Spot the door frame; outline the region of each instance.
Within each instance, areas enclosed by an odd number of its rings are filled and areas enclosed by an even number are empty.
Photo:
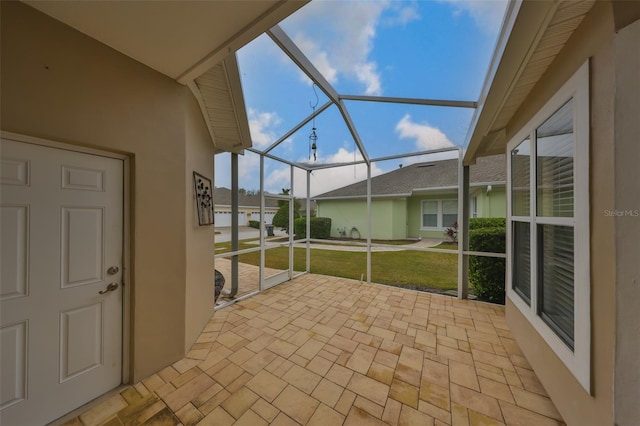
[[[0,131],[0,138],[46,147],[115,159],[123,161],[123,233],[122,237],[123,247],[123,261],[122,289],[123,293],[122,314],[122,361],[121,384],[131,383],[132,376],[131,343],[133,339],[131,325],[133,314],[132,309],[131,298],[133,283],[131,273],[131,240],[133,219],[131,215],[131,157],[127,155],[83,146],[70,144],[6,131]]]

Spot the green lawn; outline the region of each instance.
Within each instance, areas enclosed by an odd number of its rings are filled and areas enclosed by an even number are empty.
[[[449,290],[457,288],[457,254],[427,252],[404,250],[402,251],[376,252],[372,253],[372,282],[417,289]],[[362,275],[366,281],[366,253],[334,250],[311,249],[311,273],[349,278],[360,280]],[[286,269],[288,265],[288,247],[279,247],[266,251],[266,267],[277,269]],[[298,271],[305,271],[305,249],[296,247],[294,251],[294,269]],[[259,266],[260,252],[240,255],[240,262]],[[229,243],[216,244],[216,253],[221,253],[229,250]],[[238,248],[242,249],[257,246],[241,242]]]

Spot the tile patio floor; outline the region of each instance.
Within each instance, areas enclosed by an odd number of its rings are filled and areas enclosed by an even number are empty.
[[[238,298],[259,290],[259,284],[258,267],[242,263],[239,263],[238,272],[238,292],[234,298]],[[229,290],[231,287],[231,259],[221,258],[223,259],[216,259],[216,269],[222,273],[226,280],[224,289]],[[220,305],[231,301],[232,299],[225,295],[224,290],[215,305]],[[265,272],[269,275],[280,271],[268,269]]]
[[[331,425],[562,425],[562,419],[518,347],[505,323],[503,307],[385,286],[361,284],[357,281],[317,275],[306,275],[216,312],[186,358],[123,390],[66,423],[70,425],[135,425],[139,424],[170,425]]]

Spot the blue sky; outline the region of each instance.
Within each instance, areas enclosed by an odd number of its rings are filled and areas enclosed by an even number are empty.
[[[476,101],[479,96],[507,4],[504,0],[349,1],[314,0],[281,23],[281,27],[340,94]],[[265,34],[238,51],[238,59],[254,148],[265,149],[311,113],[316,100],[312,83]],[[462,146],[473,114],[472,109],[345,101],[369,157],[375,158],[453,146]],[[294,162],[342,163],[361,158],[352,138],[336,107],[332,106],[316,118],[318,160],[309,159],[309,137],[312,125],[308,124],[271,152]],[[311,196],[366,178],[366,168],[362,166],[346,166],[338,169],[314,171],[311,179]],[[289,167],[273,161],[266,161],[265,191],[276,193],[291,186]],[[240,157],[240,186],[249,189],[259,189],[259,155],[247,154]],[[215,185],[230,187],[229,154],[216,155]],[[372,164],[372,174],[377,175],[404,164],[426,159],[414,157]],[[294,194],[306,195],[304,172],[295,172]],[[316,88],[318,107],[327,101],[326,96]]]

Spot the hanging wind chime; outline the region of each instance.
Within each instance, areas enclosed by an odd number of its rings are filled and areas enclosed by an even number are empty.
[[[315,116],[315,110],[318,104],[319,100],[316,90],[316,84],[314,83],[312,87],[316,98],[315,104],[309,104],[312,109],[312,114],[313,118],[312,125],[312,131],[309,137],[309,159],[310,161],[312,152],[313,154],[314,163],[317,159],[317,141],[318,137],[316,133]]]

